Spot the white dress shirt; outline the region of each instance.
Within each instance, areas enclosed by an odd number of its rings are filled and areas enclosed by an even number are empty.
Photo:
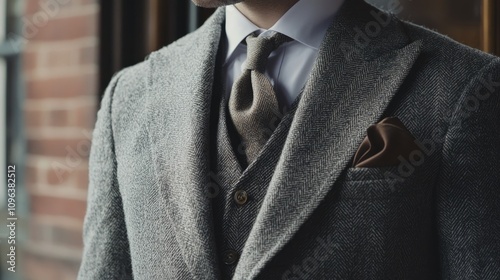
[[[270,55],[265,74],[270,79],[275,91],[282,110],[284,106],[288,108],[294,101],[300,93],[306,82],[318,54],[320,45],[335,14],[345,0],[300,0],[285,13],[272,27],[267,30],[259,28],[249,20],[233,5],[226,6],[225,30],[226,38],[225,42],[227,51],[225,61],[222,68],[226,95],[228,101],[233,82],[242,74],[243,66],[247,56],[247,47],[243,42],[246,37],[253,32],[257,32],[261,36],[270,36],[275,32],[279,32],[292,38],[293,40],[282,45]]]

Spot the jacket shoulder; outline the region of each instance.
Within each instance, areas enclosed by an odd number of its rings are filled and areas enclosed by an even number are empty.
[[[438,63],[452,64],[457,71],[470,71],[470,73],[474,73],[499,58],[495,56],[471,47],[456,41],[445,35],[420,25],[418,25],[408,21],[400,20],[401,23],[407,35],[412,41],[417,40],[423,40],[423,54],[430,56]]]
[[[447,106],[454,106],[459,101],[460,97],[466,95],[475,90],[475,86],[479,81],[497,79],[493,77],[500,77],[499,67],[500,63],[500,58],[465,45],[454,40],[445,35],[436,32],[427,28],[410,22],[399,20],[404,31],[411,41],[422,41],[422,48],[418,59],[413,68],[413,85],[418,88],[425,98],[440,98],[446,102]]]
[[[135,107],[134,104],[137,104],[143,98],[147,88],[148,64],[148,58],[145,61],[129,67],[124,68],[115,74],[112,80],[116,80],[112,89],[110,89],[112,97],[112,111],[114,115],[121,114],[121,111],[131,111]],[[111,81],[110,85],[114,83]]]
[[[225,9],[219,8],[206,20],[202,26],[190,33],[148,55],[144,61],[119,71],[116,75],[118,79],[115,89],[115,98],[114,103],[116,107],[124,108],[136,104],[140,104],[141,99],[147,96],[147,87],[152,85],[150,80],[152,71],[158,71],[157,69],[164,71],[171,72],[172,75],[176,74],[176,68],[188,57],[192,56],[194,52],[200,52],[197,46],[207,44],[208,38],[215,37],[220,29],[220,24],[224,21]]]

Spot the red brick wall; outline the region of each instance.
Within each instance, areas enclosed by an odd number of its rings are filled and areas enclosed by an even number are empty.
[[[97,0],[26,0],[26,11],[23,20],[25,25],[23,35],[26,40],[24,56],[24,73],[26,96],[24,109],[26,122],[27,151],[26,166],[27,176],[26,181],[30,204],[30,211],[28,227],[28,238],[20,265],[23,271],[23,279],[34,280],[57,280],[76,279],[82,251],[82,224],[85,213],[88,178],[88,157],[91,133],[94,123],[98,100],[97,84],[98,78],[97,54],[98,50],[98,21],[99,5]]]

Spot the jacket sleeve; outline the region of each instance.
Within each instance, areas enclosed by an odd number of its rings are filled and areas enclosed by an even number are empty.
[[[120,72],[113,78],[105,92],[97,115],[97,119],[93,133],[89,159],[89,181],[87,207],[83,228],[83,241],[84,245],[82,261],[77,278],[81,280],[88,279],[100,279],[104,280],[111,279],[133,279],[130,255],[121,197],[117,180],[116,159],[115,155],[112,122],[112,103],[114,91],[120,76]]]
[[[464,90],[453,112],[443,144],[442,167],[439,181],[436,190],[437,229],[439,238],[441,279],[477,279],[486,280],[500,279],[500,59],[495,58],[479,72]]]

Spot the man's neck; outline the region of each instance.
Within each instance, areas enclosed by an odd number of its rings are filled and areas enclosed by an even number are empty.
[[[274,25],[293,5],[300,0],[247,0],[242,2],[241,2],[234,5],[239,11],[253,23],[257,26],[264,29],[268,29]]]

